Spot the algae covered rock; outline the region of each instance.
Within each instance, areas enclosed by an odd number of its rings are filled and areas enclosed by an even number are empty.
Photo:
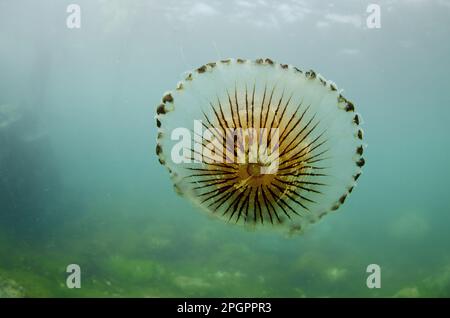
[[[23,287],[13,280],[0,276],[0,298],[19,298],[24,297],[24,291]]]

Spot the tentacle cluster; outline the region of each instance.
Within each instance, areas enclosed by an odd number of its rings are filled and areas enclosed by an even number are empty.
[[[157,108],[156,121],[158,132],[156,151],[160,163],[168,168],[178,194],[183,194],[210,212],[235,223],[255,224],[283,224],[287,222],[291,231],[301,229],[305,223],[315,222],[330,211],[337,210],[351,192],[365,162],[362,156],[364,149],[360,115],[356,113],[353,103],[344,98],[335,85],[313,71],[304,71],[286,64],[278,64],[269,59],[259,59],[252,61],[241,59],[228,59],[206,64],[186,76],[177,86],[176,91],[166,93]],[[335,98],[336,110],[344,113],[352,135],[341,137],[352,139],[351,144],[355,146],[352,158],[354,166],[350,180],[340,195],[331,200],[326,195],[336,182],[345,182],[342,177],[337,178],[333,172],[340,168],[331,166],[336,153],[333,149],[337,136],[328,130],[334,110],[318,110],[318,104],[297,97],[303,93],[275,81],[247,81],[243,84],[225,85],[223,91],[210,94],[201,102],[199,115],[203,128],[212,132],[213,138],[225,146],[220,155],[221,161],[213,160],[193,146],[189,147],[189,160],[194,161],[197,154],[204,159],[200,164],[187,164],[177,167],[166,158],[165,141],[168,137],[164,125],[164,118],[173,111],[182,111],[183,105],[176,105],[176,95],[181,94],[197,78],[217,71],[218,65],[223,66],[271,67],[280,72],[293,72],[307,81],[305,85],[319,84]],[[235,142],[230,146],[226,133],[231,129],[236,132],[246,131],[256,127],[253,138],[273,155],[266,161],[250,162],[245,136],[237,134]],[[278,131],[276,142],[270,133],[263,138],[263,132]],[[276,169],[264,173],[263,170],[276,161]],[[235,160],[238,153],[242,153],[244,160],[239,163]],[[191,130],[193,144],[196,139],[195,132]],[[202,148],[208,147],[208,143],[202,139]],[[324,114],[331,114],[324,119]],[[308,222],[300,221],[307,218]]]

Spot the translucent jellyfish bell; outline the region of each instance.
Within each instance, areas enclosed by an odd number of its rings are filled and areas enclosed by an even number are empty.
[[[156,152],[162,165],[168,169],[176,191],[209,213],[231,223],[265,227],[278,226],[291,232],[301,231],[305,225],[315,222],[331,211],[337,210],[352,190],[365,162],[362,156],[364,147],[359,115],[355,113],[354,105],[341,95],[335,84],[326,80],[314,71],[303,71],[293,66],[276,63],[269,59],[252,61],[239,59],[228,59],[213,63],[209,63],[188,74],[177,86],[176,90],[166,93],[157,109],[156,121],[158,132]]]
[[[0,107],[0,130],[9,128],[12,125],[19,120],[20,120],[21,116],[20,110],[17,106],[8,104],[1,104]]]

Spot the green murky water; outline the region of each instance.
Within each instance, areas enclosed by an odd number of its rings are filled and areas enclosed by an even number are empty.
[[[366,3],[351,1],[336,2],[290,1],[234,1],[229,3],[204,1],[77,1],[81,9],[81,29],[69,29],[66,25],[68,1],[0,1],[0,215],[0,297],[174,297],[178,296],[345,297],[414,297],[450,297],[450,202],[448,197],[450,94],[448,89],[450,12],[449,1],[380,1],[381,29],[369,29],[366,25]],[[367,165],[357,187],[341,209],[310,228],[304,235],[288,239],[270,231],[249,231],[209,218],[173,192],[170,180],[154,154],[156,131],[153,116],[162,93],[175,85],[185,71],[224,57],[270,57],[274,60],[316,70],[342,87],[364,117]],[[81,289],[66,288],[67,264],[81,265]],[[366,267],[373,263],[381,266],[381,289],[368,289]]]

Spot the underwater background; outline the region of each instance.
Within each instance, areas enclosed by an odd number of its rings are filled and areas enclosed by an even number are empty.
[[[450,71],[450,0],[377,0],[381,10],[381,28],[366,27],[368,1],[271,1],[267,0],[199,1],[110,1],[0,0],[0,297],[413,297],[450,297],[450,199],[449,195]],[[155,154],[156,129],[154,114],[163,92],[173,89],[184,73],[208,62],[229,57],[266,58],[312,70],[337,83],[364,118],[366,165],[355,189],[341,209],[308,228],[305,234],[287,238],[272,230],[249,231],[208,217],[175,193],[167,172],[159,163]],[[81,289],[66,288],[66,266],[75,263],[81,266]],[[81,28],[69,29],[66,24],[67,6],[73,2],[81,7]],[[368,264],[381,266],[381,288],[369,289],[366,284]]]

